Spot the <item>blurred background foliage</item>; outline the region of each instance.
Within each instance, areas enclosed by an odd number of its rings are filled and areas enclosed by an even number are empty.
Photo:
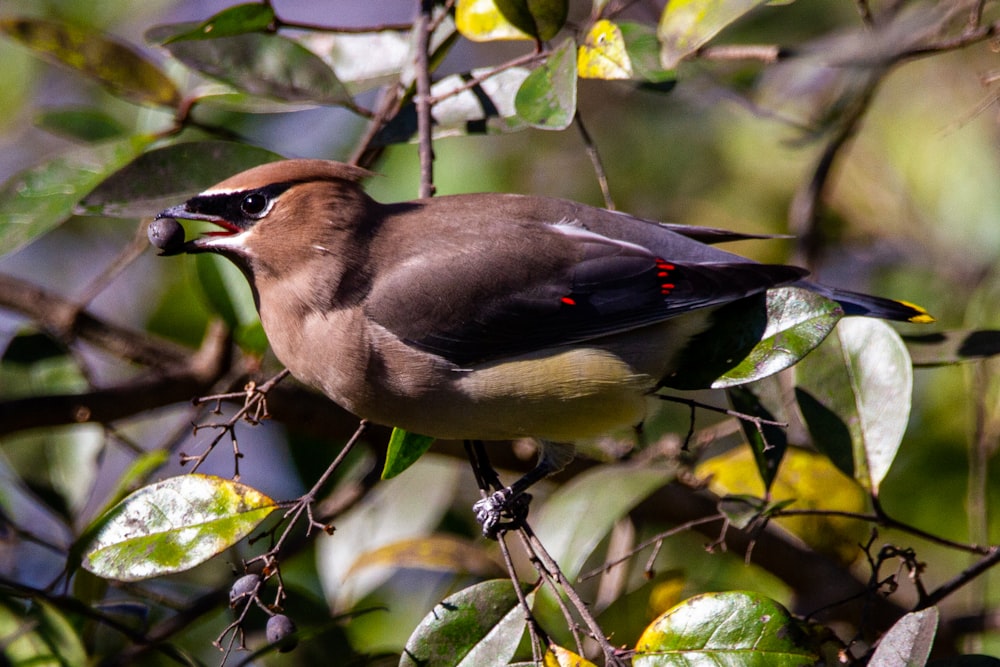
[[[580,81],[578,106],[606,170],[616,208],[655,219],[766,234],[796,234],[789,213],[874,70],[862,57],[874,39],[858,13],[868,2],[800,2],[762,6],[719,34],[712,44],[778,44],[795,56],[776,62],[694,58],[679,65],[676,86],[666,92],[624,82]],[[733,250],[764,262],[805,261],[821,282],[916,301],[936,315],[939,330],[1000,329],[1000,147],[996,43],[980,39],[961,49],[945,49],[895,65],[884,77],[837,158],[818,213],[819,248],[810,251],[794,238],[736,244]],[[400,478],[368,488],[362,481],[376,469],[386,433],[376,432],[342,478],[360,485],[364,496],[336,521],[337,533],[303,545],[283,566],[289,613],[313,635],[281,664],[307,664],[331,656],[398,654],[414,626],[437,601],[471,581],[503,572],[466,511],[477,495],[465,463],[445,444]],[[72,541],[106,504],[135,461],[149,461],[154,479],[182,473],[176,451],[198,451],[211,436],[190,433],[190,424],[210,419],[181,398],[110,424],[0,430],[1,569],[5,586],[43,587],[59,577]],[[194,351],[221,308],[242,331],[244,349],[262,351],[249,291],[232,268],[211,258],[159,260],[146,248],[108,282],[100,278],[144,229],[134,220],[75,216],[22,249],[0,258],[0,271],[77,302],[105,321],[160,336]],[[917,369],[907,438],[881,490],[881,504],[894,518],[942,538],[982,545],[998,542],[996,451],[999,429],[997,361],[982,361]],[[38,60],[12,40],[0,40],[0,182],[87,141],[161,131],[172,123],[172,111],[127,103],[73,72]],[[580,134],[573,129],[464,136],[434,142],[437,194],[482,191],[545,194],[602,205],[601,193]],[[582,585],[610,611],[602,619],[616,644],[629,643],[658,612],[697,592],[734,589],[760,590],[800,612],[812,611],[781,566],[745,565],[743,552],[705,551],[708,536],[689,532],[668,538],[644,582],[642,554],[635,559],[616,595],[604,599],[594,579]],[[189,623],[168,638],[195,661],[217,662],[211,642],[231,620],[224,602],[209,593],[225,589],[240,558],[255,552],[245,544],[194,571],[133,587],[110,586],[85,573],[77,574],[69,593],[139,633],[189,613]],[[120,384],[136,376],[136,366],[90,346],[73,344],[71,353],[9,303],[0,313],[0,401],[78,392]],[[299,495],[333,456],[330,432],[344,432],[313,415],[240,428],[241,480],[280,499]],[[320,107],[291,113],[255,114],[211,109],[198,119],[286,157],[349,158],[366,128],[365,120],[341,107]],[[45,17],[105,30],[143,49],[185,87],[191,74],[142,37],[154,25],[206,19],[229,2],[7,0],[0,15]],[[699,411],[696,441],[712,443],[680,480],[705,479],[716,493],[762,493],[753,462],[731,423]],[[274,3],[282,18],[341,27],[411,22],[416,4],[408,0],[284,0]],[[1000,654],[995,626],[970,632],[1000,601],[989,572],[941,603],[952,650]],[[826,463],[792,458],[780,478],[804,507],[864,511],[867,499],[858,486]],[[863,580],[870,574],[860,545],[869,540],[870,525],[850,519],[800,517],[780,524]],[[872,13],[900,12],[884,41],[890,45],[962,32],[957,7],[977,3],[871,2]],[[420,175],[415,144],[387,146],[366,189],[382,202],[416,198]],[[874,542],[914,548],[929,589],[951,578],[971,562],[970,554],[886,528]],[[457,42],[435,77],[501,62],[531,50],[532,44]],[[577,570],[598,566],[610,550],[664,530],[654,506],[628,520],[618,506],[617,527]],[[161,653],[147,653],[124,634],[75,616],[73,629],[89,653],[109,658],[128,645],[144,662],[170,661]],[[646,436],[676,450],[689,425],[688,408],[667,405]],[[435,542],[427,557],[407,563],[402,543],[434,534],[454,536],[462,546]],[[266,377],[279,368],[267,354],[249,358],[228,378]],[[632,19],[655,24],[661,4],[637,2],[627,9]],[[69,108],[101,112],[75,129],[55,114]],[[23,608],[11,603],[0,609],[0,635],[8,636]],[[222,307],[204,283],[220,279],[237,298]],[[231,475],[231,460],[220,450],[202,470]],[[906,609],[917,597],[902,575],[893,600]],[[623,481],[611,477],[590,488],[614,497]],[[591,3],[572,3],[571,20],[583,25]],[[850,639],[852,621],[836,614],[831,622]],[[356,98],[370,109],[379,99],[373,90]],[[542,540],[571,539],[555,527]],[[346,623],[339,614],[373,608]],[[725,397],[707,393],[698,398],[720,405]],[[190,612],[193,599],[212,612]],[[193,128],[186,138],[204,138],[209,133]],[[829,67],[832,53],[849,63]],[[157,452],[172,451],[158,469]],[[547,492],[565,489],[560,477]]]

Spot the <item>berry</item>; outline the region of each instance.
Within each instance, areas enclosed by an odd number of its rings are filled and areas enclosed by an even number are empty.
[[[152,221],[149,225],[147,232],[150,243],[167,254],[179,252],[185,241],[185,233],[183,228],[175,218],[159,218]]]
[[[247,574],[236,580],[230,590],[230,606],[234,607],[241,601],[254,593],[259,584],[259,575],[253,574]]]
[[[274,644],[278,644],[278,652],[284,652],[292,651],[298,643],[298,639],[294,636],[296,629],[294,622],[287,616],[283,614],[276,614],[268,619],[266,626],[266,637],[269,643]]]

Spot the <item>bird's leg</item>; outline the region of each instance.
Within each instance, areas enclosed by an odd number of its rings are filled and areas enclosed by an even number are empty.
[[[531,495],[526,492],[529,487],[544,478],[564,468],[573,458],[575,451],[573,444],[539,441],[540,448],[538,461],[536,466],[508,487],[501,487],[494,473],[489,485],[481,483],[481,487],[488,495],[475,503],[473,507],[477,520],[481,525],[484,536],[494,539],[500,531],[519,527],[527,515]],[[478,443],[477,464],[486,460],[482,443]],[[489,488],[495,488],[493,492],[489,493]]]

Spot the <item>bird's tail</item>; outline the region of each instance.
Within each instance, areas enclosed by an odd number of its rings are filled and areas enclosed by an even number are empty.
[[[889,320],[919,323],[932,323],[936,319],[920,306],[906,301],[899,301],[811,283],[810,288],[842,305],[845,315],[855,315],[872,317]]]

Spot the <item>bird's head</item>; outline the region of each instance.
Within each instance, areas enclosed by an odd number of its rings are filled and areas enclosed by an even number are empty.
[[[358,185],[358,181],[370,175],[369,171],[351,165],[323,160],[287,160],[262,165],[232,176],[181,204],[160,212],[151,226],[150,239],[166,255],[212,252],[226,256],[252,276],[264,272],[280,272],[285,265],[307,259],[310,254],[335,250],[322,244],[366,220],[371,201]],[[176,220],[206,221],[220,228],[187,241]]]
[[[370,229],[376,204],[365,194],[358,182],[371,173],[355,166],[323,160],[287,160],[262,165],[232,176],[180,205],[163,210],[149,226],[149,239],[164,255],[217,253],[233,261],[247,277],[259,309],[265,299],[272,304],[291,301],[301,310],[329,308],[332,301],[351,299],[366,286],[364,237]],[[185,242],[185,233],[177,220],[207,221],[220,228]]]

